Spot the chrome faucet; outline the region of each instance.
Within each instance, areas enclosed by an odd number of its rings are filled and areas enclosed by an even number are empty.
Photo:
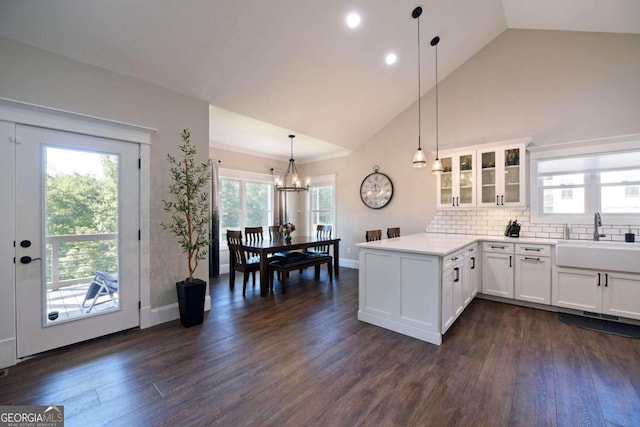
[[[601,216],[599,212],[595,212],[594,219],[594,229],[593,240],[595,241],[599,241],[601,236],[602,237],[606,237],[606,235],[599,232],[598,227],[602,225]]]

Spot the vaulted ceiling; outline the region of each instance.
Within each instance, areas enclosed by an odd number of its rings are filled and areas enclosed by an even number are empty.
[[[181,0],[58,0],[36,1],[0,0],[0,35],[86,63],[138,78],[211,103],[211,146],[237,150],[246,150],[281,159],[289,158],[289,133],[296,133],[296,157],[302,161],[344,154],[360,145],[417,99],[417,23],[410,14],[418,4],[425,10],[420,18],[422,94],[434,85],[434,54],[429,42],[436,34],[442,38],[438,48],[439,76],[441,80],[508,28],[631,33],[640,33],[640,0],[321,0]],[[363,18],[359,27],[352,30],[345,25],[345,15],[356,10]],[[385,65],[384,56],[393,50],[399,59],[393,66]]]

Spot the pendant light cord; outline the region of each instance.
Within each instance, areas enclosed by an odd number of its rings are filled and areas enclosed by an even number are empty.
[[[435,48],[435,73],[436,83],[435,87],[436,109],[436,160],[440,159],[439,158],[439,110],[438,87],[438,48],[436,43]]]
[[[419,127],[418,138],[419,145],[418,149],[421,150],[421,68],[420,45],[420,18],[418,15],[418,75],[418,123]]]

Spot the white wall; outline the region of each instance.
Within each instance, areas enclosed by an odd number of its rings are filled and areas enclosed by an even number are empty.
[[[524,30],[507,30],[440,83],[439,89],[440,109],[440,148],[444,149],[531,136],[533,145],[545,145],[562,142],[640,133],[640,35],[546,31]],[[402,234],[424,231],[436,214],[436,181],[429,170],[414,170],[411,165],[412,155],[417,146],[417,103],[414,103],[348,157],[305,165],[305,173],[312,175],[335,173],[337,185],[337,222],[340,228],[341,257],[357,259],[357,248],[354,244],[364,240],[364,230],[400,226]],[[369,210],[360,201],[358,189],[361,182],[375,164],[393,180],[395,193],[390,204],[381,210]],[[434,109],[434,90],[422,96],[422,143],[424,151],[435,150]],[[498,215],[497,224],[506,223],[498,211],[489,211],[488,215]],[[443,39],[439,46],[441,52],[447,48],[447,40]],[[543,231],[531,228],[531,233]]]
[[[186,264],[178,246],[170,234],[162,230],[159,224],[167,218],[160,201],[168,195],[169,174],[166,153],[178,154],[181,129],[190,128],[192,140],[198,147],[200,160],[206,163],[208,152],[208,103],[154,85],[88,65],[0,37],[0,97],[1,97],[158,129],[151,137],[151,198],[150,203],[151,245],[151,308],[157,308],[176,303],[175,282],[184,279],[188,274]],[[198,277],[207,278],[208,264],[207,259],[199,265]]]

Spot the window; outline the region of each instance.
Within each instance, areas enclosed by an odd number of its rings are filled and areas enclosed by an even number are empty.
[[[335,236],[335,175],[329,176],[313,177],[308,196],[307,222],[308,226],[309,234],[315,233],[317,225],[333,225],[333,233]]]
[[[226,245],[226,229],[242,230],[247,227],[261,226],[265,227],[273,223],[273,186],[270,175],[259,174],[221,169],[219,174],[220,194],[220,245]]]
[[[532,156],[531,167],[531,183],[538,183],[531,186],[531,203],[532,221],[541,222],[560,222],[589,223],[597,211],[609,215],[607,219],[612,223],[624,223],[624,219],[640,214],[640,150],[637,143],[631,145],[636,150],[607,152],[596,152],[555,157],[542,155]],[[607,144],[601,144],[599,149],[602,150]]]

